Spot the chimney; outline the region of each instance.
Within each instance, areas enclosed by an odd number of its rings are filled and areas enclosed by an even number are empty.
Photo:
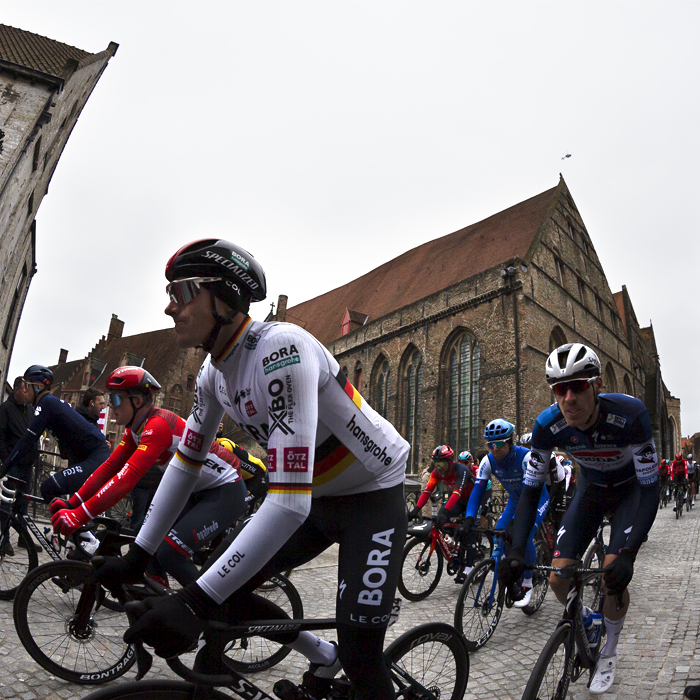
[[[68,354],[68,350],[62,348],[59,353],[59,357],[58,364],[59,365],[66,363]]]
[[[118,319],[117,314],[112,314],[112,316],[107,337],[107,343],[109,343],[115,339],[121,338],[123,332],[124,326],[124,322]]]
[[[276,315],[276,320],[282,322],[286,322],[286,314],[288,298],[287,295],[279,295],[278,299],[278,303]]]

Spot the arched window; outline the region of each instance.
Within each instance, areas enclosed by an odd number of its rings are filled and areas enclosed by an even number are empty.
[[[633,390],[631,382],[629,377],[625,372],[623,383],[624,381],[624,393],[630,396],[633,396]]]
[[[404,391],[406,411],[406,439],[411,446],[410,458],[407,471],[417,474],[420,454],[420,416],[423,379],[423,366],[420,352],[414,349],[409,356],[405,366],[404,375]]]
[[[388,399],[391,387],[390,380],[390,369],[388,360],[381,354],[374,365],[374,377],[372,381],[373,390],[372,397],[372,407],[382,416],[387,418],[388,408]]]
[[[567,343],[566,337],[563,331],[559,326],[555,326],[552,331],[550,335],[549,342],[549,351],[550,353],[557,348]]]
[[[447,423],[447,442],[457,453],[466,449],[474,450],[479,442],[479,395],[480,349],[476,340],[470,333],[464,332],[451,342],[447,355],[448,398]]]
[[[360,361],[357,361],[355,366],[354,373],[354,379],[353,384],[360,394],[362,391],[362,365]]]
[[[606,393],[616,393],[618,389],[617,388],[617,382],[614,370],[611,363],[608,363],[605,371],[604,378],[604,384],[603,391]]]

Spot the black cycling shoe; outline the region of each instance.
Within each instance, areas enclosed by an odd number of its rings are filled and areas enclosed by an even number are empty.
[[[700,700],[700,685],[696,685],[694,686],[687,686],[684,691],[684,697],[693,700]]]
[[[8,539],[5,542],[2,546],[1,550],[2,554],[12,557],[15,555],[14,549]]]

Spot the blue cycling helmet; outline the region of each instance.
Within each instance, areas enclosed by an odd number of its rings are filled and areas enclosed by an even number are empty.
[[[460,453],[458,457],[458,462],[464,463],[469,460],[473,460],[473,455],[467,450],[465,450]]]
[[[41,384],[48,388],[53,384],[53,373],[48,367],[40,365],[32,365],[24,372],[23,379],[25,382]]]
[[[484,437],[487,441],[498,440],[503,440],[513,436],[514,432],[514,425],[503,419],[496,419],[487,424],[484,430]]]

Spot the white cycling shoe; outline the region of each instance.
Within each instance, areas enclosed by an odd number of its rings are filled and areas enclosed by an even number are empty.
[[[514,607],[519,608],[523,608],[529,605],[531,599],[532,593],[532,587],[527,588],[523,588],[523,597],[519,600],[514,602]]]
[[[594,695],[599,695],[608,691],[613,684],[615,675],[617,655],[610,657],[599,657],[594,675],[589,688],[589,692]]]

